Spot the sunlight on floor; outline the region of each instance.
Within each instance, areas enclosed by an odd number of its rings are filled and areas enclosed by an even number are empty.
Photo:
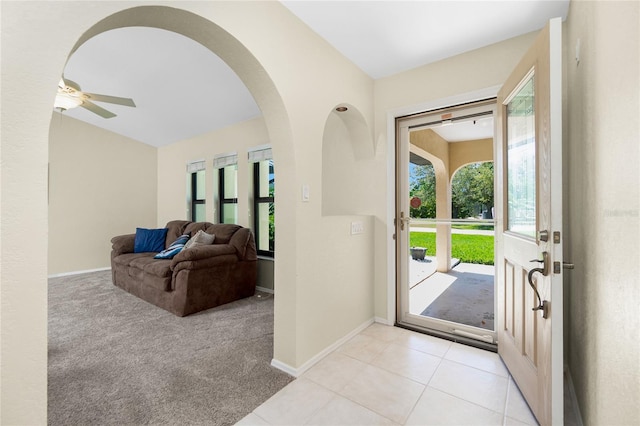
[[[480,276],[493,277],[494,273],[494,267],[490,265],[480,265],[468,263],[460,263],[447,273],[439,272],[435,272],[435,266],[430,274],[423,278],[415,285],[411,287],[409,295],[409,308],[411,314],[420,315],[454,283],[459,280],[464,280],[465,274]],[[425,269],[419,261],[412,260],[410,264],[412,278],[418,277]],[[426,264],[431,266],[435,261]],[[461,300],[461,306],[465,303]],[[483,308],[478,305],[478,309]],[[487,310],[486,305],[483,309]],[[491,315],[494,309],[491,309]]]

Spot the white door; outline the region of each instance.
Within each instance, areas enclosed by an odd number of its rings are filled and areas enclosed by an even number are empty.
[[[563,424],[563,334],[562,245],[562,126],[561,21],[556,17],[541,31],[533,45],[515,69],[498,94],[495,148],[496,209],[496,265],[498,302],[497,317],[498,351],[538,420],[542,425]]]

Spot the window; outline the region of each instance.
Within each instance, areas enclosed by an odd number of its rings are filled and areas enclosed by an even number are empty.
[[[237,207],[238,200],[237,189],[237,164],[233,164],[219,169],[219,223],[229,223],[233,224],[237,223],[238,214]]]
[[[237,154],[233,153],[231,154],[223,154],[215,156],[213,162],[214,168],[218,169],[218,197],[217,201],[218,207],[217,217],[218,223],[225,223],[236,224],[238,221],[238,215],[237,206],[238,200],[237,177]]]
[[[206,196],[205,187],[205,161],[199,161],[197,162],[189,163],[187,166],[187,217],[192,221],[206,221],[206,211],[205,200]]]
[[[273,257],[275,248],[274,201],[274,167],[272,158],[261,159],[259,158],[271,157],[271,149],[260,151],[250,152],[249,159],[254,161],[253,170],[254,216],[254,230],[256,241],[257,251],[259,255]]]

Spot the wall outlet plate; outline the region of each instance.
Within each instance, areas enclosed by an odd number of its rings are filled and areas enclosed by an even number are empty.
[[[362,221],[353,221],[355,222],[351,222],[351,235],[361,234],[364,233],[364,225]]]

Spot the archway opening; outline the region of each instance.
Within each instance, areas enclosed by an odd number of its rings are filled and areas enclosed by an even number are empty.
[[[251,52],[229,33],[208,19],[190,12],[173,8],[157,6],[143,6],[121,11],[106,18],[96,24],[80,38],[72,50],[70,55],[93,36],[117,28],[142,26],[172,31],[183,35],[205,46],[228,64],[246,85],[262,112],[264,124],[267,129],[274,160],[278,162],[278,171],[290,177],[287,181],[283,180],[279,185],[281,190],[275,192],[275,201],[278,205],[279,215],[275,217],[276,225],[281,222],[295,220],[295,206],[293,200],[277,195],[294,192],[289,188],[295,184],[295,158],[289,123],[283,101],[267,72]],[[279,239],[282,247],[288,247],[294,258],[287,256],[287,263],[274,264],[279,281],[278,290],[284,300],[290,299],[289,293],[293,291],[294,281],[287,278],[296,270],[285,265],[295,265],[295,228],[286,233],[282,233]],[[274,349],[269,358],[278,358],[275,352],[279,350],[286,355],[289,348],[278,347],[278,303],[275,307],[275,327],[266,333],[270,336],[273,331]],[[102,192],[105,197],[111,196],[116,203],[118,195],[116,190]],[[110,221],[108,217],[95,218],[97,224]],[[122,205],[123,214],[131,206]],[[282,323],[288,323],[287,318],[279,318]],[[150,202],[142,198],[141,203]],[[91,172],[90,163],[88,167],[87,172]],[[135,375],[128,380],[135,381]],[[185,209],[182,202],[180,210]],[[285,344],[291,344],[291,339]]]

